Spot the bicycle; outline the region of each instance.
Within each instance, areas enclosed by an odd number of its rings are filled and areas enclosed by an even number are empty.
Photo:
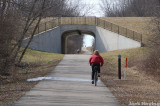
[[[96,65],[94,68],[94,82],[95,86],[97,86],[98,76],[98,67]]]

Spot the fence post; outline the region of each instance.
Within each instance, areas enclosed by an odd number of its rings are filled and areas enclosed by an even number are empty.
[[[98,17],[97,20],[97,27],[100,23],[100,21]]]
[[[71,16],[71,26],[73,23],[73,18]]]
[[[142,33],[141,35],[141,44],[142,42]]]
[[[85,18],[85,25],[87,25],[86,21],[87,23],[86,18],[85,16]]]
[[[46,30],[46,21],[45,23],[45,32]]]
[[[98,18],[96,18],[96,24],[98,27]]]
[[[105,20],[103,21],[104,23],[104,30],[105,28]]]
[[[58,26],[62,25],[61,24],[61,17],[58,17]]]
[[[121,79],[121,55],[118,55],[118,78]]]
[[[95,17],[95,25],[97,25],[97,17]]]

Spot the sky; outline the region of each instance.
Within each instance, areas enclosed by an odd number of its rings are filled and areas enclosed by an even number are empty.
[[[92,43],[94,39],[94,37],[90,35],[85,35],[83,41],[84,42],[83,46],[86,47],[84,46],[88,47],[91,47],[92,45]]]
[[[77,0],[79,1],[75,0],[73,1],[71,0],[71,1],[76,3],[76,2],[80,1],[80,3],[81,3],[83,7],[81,7],[83,11],[84,8],[84,12],[86,16],[89,16],[96,17],[94,16],[98,17],[102,17],[103,15],[102,11],[101,10],[99,5],[101,1],[102,0]],[[89,47],[92,46],[92,43],[94,39],[94,37],[90,35],[85,35],[83,41],[84,42],[83,46]],[[87,13],[86,12],[87,9]],[[89,6],[89,9],[88,8]],[[89,10],[89,13],[88,11]]]
[[[99,5],[100,1],[101,0],[85,0],[81,1],[85,4],[86,4],[92,7],[90,10],[89,14],[87,14],[87,16],[91,16],[102,17],[103,15],[103,13],[102,13]],[[94,39],[94,37],[90,35],[85,35],[83,42],[84,42],[83,46],[89,47],[92,46],[92,42]]]
[[[89,16],[94,16],[99,17],[103,16],[103,14],[101,10],[99,5],[101,1],[102,0],[82,0],[82,3],[88,5],[86,6],[90,6],[91,7],[90,12],[86,15]]]

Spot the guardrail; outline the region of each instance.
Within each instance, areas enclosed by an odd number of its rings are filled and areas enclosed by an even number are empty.
[[[39,25],[37,30],[36,33],[37,34],[41,32],[46,31],[53,28],[57,27],[61,25],[95,25],[111,31],[124,36],[127,37],[132,38],[130,39],[136,40],[142,42],[142,34],[141,34],[137,32],[124,27],[118,25],[108,21],[95,17],[57,17],[50,21],[43,23],[42,23]],[[30,28],[30,31],[34,30],[32,29],[34,28]]]

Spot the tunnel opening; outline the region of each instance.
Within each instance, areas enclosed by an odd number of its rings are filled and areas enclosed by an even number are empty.
[[[95,34],[92,32],[87,31],[73,30],[75,31],[71,30],[73,31],[67,31],[62,34],[61,43],[62,41],[62,53],[65,54],[91,54],[92,52],[95,48],[95,42],[96,44],[95,38]]]

